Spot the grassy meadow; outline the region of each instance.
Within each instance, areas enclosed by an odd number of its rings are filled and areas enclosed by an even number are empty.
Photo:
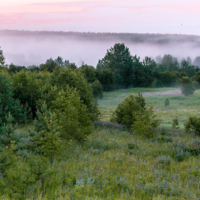
[[[99,99],[98,102],[102,111],[101,118],[102,121],[109,121],[110,119],[111,114],[120,102],[124,100],[127,95],[132,94],[136,94],[137,92],[144,93],[148,92],[150,94],[144,96],[146,100],[147,105],[153,105],[156,113],[158,117],[162,120],[161,122],[161,126],[171,128],[172,119],[177,116],[179,120],[180,128],[183,128],[184,121],[192,114],[196,114],[199,115],[200,111],[199,103],[200,101],[200,90],[196,90],[193,96],[186,97],[183,95],[167,94],[169,95],[156,94],[152,94],[150,95],[151,92],[165,92],[174,90],[178,90],[181,88],[159,88],[155,89],[147,88],[130,88],[132,89],[127,89],[110,92],[104,92],[104,97],[103,99]],[[169,98],[170,104],[168,108],[165,107],[164,103],[166,98]]]
[[[49,200],[135,200],[185,200],[200,199],[200,161],[199,156],[200,142],[200,138],[192,134],[187,134],[182,130],[158,129],[156,138],[150,139],[146,139],[130,133],[129,130],[111,127],[96,125],[91,135],[89,135],[88,140],[81,145],[73,142],[68,143],[63,152],[54,159],[53,163],[48,162],[43,168],[37,163],[42,162],[36,158],[34,170],[42,171],[39,178],[35,182],[36,179],[26,163],[29,157],[24,150],[18,157],[18,163],[14,169],[8,175],[11,186],[15,188],[11,191],[23,191],[21,195],[16,194],[10,194],[9,187],[6,194],[1,193],[1,186],[3,189],[4,179],[0,173],[0,199],[23,199],[38,200],[42,199]],[[193,97],[185,97],[181,95],[161,95],[145,96],[148,105],[153,104],[157,114],[162,120],[162,126],[171,127],[171,118],[178,115],[182,128],[183,123],[187,116],[194,113],[198,114],[199,91],[196,91]],[[148,89],[130,89],[104,93],[104,99],[98,100],[102,110],[102,120],[109,121],[109,117],[112,110],[129,94],[135,93],[139,91],[144,92],[177,90],[177,88],[161,88],[156,90]],[[28,127],[31,131],[33,125],[18,128],[17,133],[24,137],[19,145],[29,141],[29,137]],[[170,100],[170,104],[169,108],[165,108],[164,101],[167,96]]]
[[[200,139],[192,135],[187,135],[181,131],[172,131],[166,130],[164,135],[159,133],[156,138],[148,140],[132,134],[127,130],[117,129],[118,128],[105,127],[98,125],[85,143],[82,146],[71,142],[61,156],[55,159],[52,165],[48,165],[42,179],[33,184],[28,186],[24,193],[23,197],[10,198],[5,194],[1,194],[1,199],[40,199],[53,200],[57,199],[74,200],[123,200],[121,199],[132,200],[136,199],[143,200],[165,200],[200,199],[200,161],[198,156],[194,156],[183,149],[200,146]],[[20,171],[14,177],[11,181],[17,181],[17,185],[25,181],[20,174],[23,170],[22,166],[14,170]],[[23,134],[27,138],[26,129],[18,130],[19,134]],[[27,177],[28,170],[23,176]]]

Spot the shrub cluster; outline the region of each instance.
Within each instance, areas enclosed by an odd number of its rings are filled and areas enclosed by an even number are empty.
[[[191,133],[193,133],[199,136],[200,134],[200,117],[199,117],[195,115],[191,115],[185,123],[184,125],[186,132]]]
[[[166,98],[165,101],[165,107],[168,107],[170,104],[169,98]]]
[[[195,89],[193,85],[191,79],[190,81],[189,77],[184,76],[180,79],[181,85],[181,89],[182,93],[186,96],[192,95],[194,93]]]
[[[136,117],[140,111],[141,112],[142,112],[146,110],[146,102],[142,95],[143,94],[138,93],[137,95],[129,95],[129,96],[125,98],[125,100],[120,103],[117,107],[112,114],[110,121],[113,122],[127,126],[129,128],[130,128],[132,124],[136,121]]]
[[[146,108],[146,103],[145,99],[142,95],[142,94],[138,93],[137,95],[130,95],[123,101],[119,104],[112,114],[111,118],[111,122],[114,122],[128,127],[132,129],[132,132],[143,136],[149,138],[153,137],[155,132],[154,129],[155,128],[159,126],[159,121],[154,113],[152,105],[150,108]]]
[[[176,117],[172,119],[172,128],[174,129],[178,129],[179,128],[179,124],[178,117]]]
[[[93,127],[92,121],[98,120],[99,114],[99,108],[97,102],[93,97],[92,89],[87,82],[82,73],[76,70],[72,71],[70,68],[62,69],[56,67],[50,75],[49,72],[41,72],[38,74],[28,71],[21,71],[13,75],[12,79],[8,79],[3,73],[0,76],[0,146],[3,147],[10,146],[12,141],[18,142],[20,139],[15,132],[16,127],[15,124],[18,123],[19,125],[27,123],[31,118],[34,119],[34,132],[31,133],[32,150],[47,156],[47,152],[54,146],[59,145],[62,139],[66,143],[72,140],[83,142],[92,131]],[[97,80],[94,85],[98,91],[99,86],[102,92],[101,86]],[[49,150],[40,149],[42,148],[49,149]],[[50,142],[51,139],[53,143]]]
[[[0,74],[0,189],[0,194],[6,193],[10,199],[23,199],[24,194],[30,194],[29,187],[32,191],[37,192],[35,188],[32,188],[32,185],[41,182],[41,187],[36,187],[42,190],[45,188],[56,188],[57,184],[47,180],[47,177],[57,173],[53,167],[55,160],[63,156],[64,153],[72,141],[82,143],[86,140],[88,135],[92,133],[93,129],[92,120],[98,120],[99,110],[96,100],[95,100],[88,84],[81,73],[70,69],[64,69],[67,71],[55,71],[50,75],[43,72],[35,79],[29,78],[28,72],[22,71],[15,75],[13,81],[16,85],[9,84],[9,80]],[[33,130],[21,135],[16,131],[17,127],[27,123],[31,113],[31,108],[33,108],[34,115]],[[55,73],[57,72],[60,79],[56,79]],[[45,184],[53,184],[50,186],[43,185]],[[55,80],[54,84],[50,81]]]

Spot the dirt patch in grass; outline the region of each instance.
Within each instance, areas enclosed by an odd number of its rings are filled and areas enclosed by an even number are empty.
[[[161,92],[163,91],[159,92],[145,92],[141,94],[144,96],[148,96],[163,95],[182,95],[182,94],[181,90],[171,90],[169,91],[165,91]]]

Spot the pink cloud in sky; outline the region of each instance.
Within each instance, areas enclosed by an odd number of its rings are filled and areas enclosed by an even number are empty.
[[[48,5],[41,4],[43,5],[37,4],[35,5],[31,5],[13,6],[5,7],[0,9],[0,13],[53,13],[68,12],[66,13],[75,12],[82,12],[87,9],[86,7],[74,6],[64,6],[61,4],[50,5],[46,4]]]
[[[29,16],[26,15],[26,14],[16,13],[17,14],[0,15],[0,24],[15,24],[21,22],[19,23],[30,24],[28,23],[37,24],[47,24],[62,23],[66,23],[71,21],[71,19],[69,18],[52,18],[51,16],[44,18],[43,16],[42,20],[40,17],[36,16],[31,17],[29,13]]]
[[[27,0],[25,4],[21,2],[25,0],[20,0],[13,4],[0,3],[0,25],[2,29],[19,29],[44,30],[46,29],[51,30],[59,30],[63,31],[67,30],[76,31],[90,31],[115,32],[113,31],[122,32],[156,32],[172,32],[191,33],[200,34],[200,30],[197,29],[200,25],[200,0],[170,0],[166,1],[154,0],[80,0],[64,0],[60,2],[55,0],[50,0],[53,2],[49,2],[45,0]],[[184,27],[178,26],[184,22]],[[7,0],[11,2],[12,0]]]

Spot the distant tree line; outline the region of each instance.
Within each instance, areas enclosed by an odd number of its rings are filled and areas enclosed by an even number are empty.
[[[90,41],[103,41],[105,42],[113,40],[116,41],[123,41],[128,43],[137,44],[152,44],[162,46],[170,44],[176,44],[176,45],[185,43],[188,44],[188,43],[194,45],[194,46],[198,46],[200,42],[199,41],[200,36],[196,35],[171,34],[156,34],[142,33],[144,34],[138,33],[108,33],[104,32],[100,33],[90,32],[74,32],[52,31],[29,31],[21,30],[23,31],[13,30],[1,30],[0,32],[0,36],[3,37],[7,36],[14,37],[31,38],[35,37],[40,38],[58,38],[72,39]]]
[[[5,69],[11,74],[15,74],[20,72],[21,70],[39,73],[40,72],[45,71],[51,73],[55,73],[55,69],[65,68],[69,68],[73,71],[76,70],[81,72],[87,80],[93,92],[94,97],[102,97],[102,91],[112,91],[118,89],[133,87],[171,87],[180,85],[181,83],[180,79],[183,77],[187,77],[195,82],[194,76],[195,78],[196,73],[200,71],[200,56],[195,58],[193,62],[190,57],[188,57],[179,62],[177,58],[170,55],[158,56],[154,59],[149,57],[145,57],[142,61],[139,56],[132,56],[128,48],[123,43],[119,43],[108,49],[104,57],[98,61],[96,68],[92,66],[82,63],[81,67],[77,67],[74,63],[70,63],[69,60],[63,60],[63,58],[59,57],[54,60],[51,58],[44,63],[39,66],[34,66],[36,65],[26,67],[24,66],[18,66],[11,64]]]

